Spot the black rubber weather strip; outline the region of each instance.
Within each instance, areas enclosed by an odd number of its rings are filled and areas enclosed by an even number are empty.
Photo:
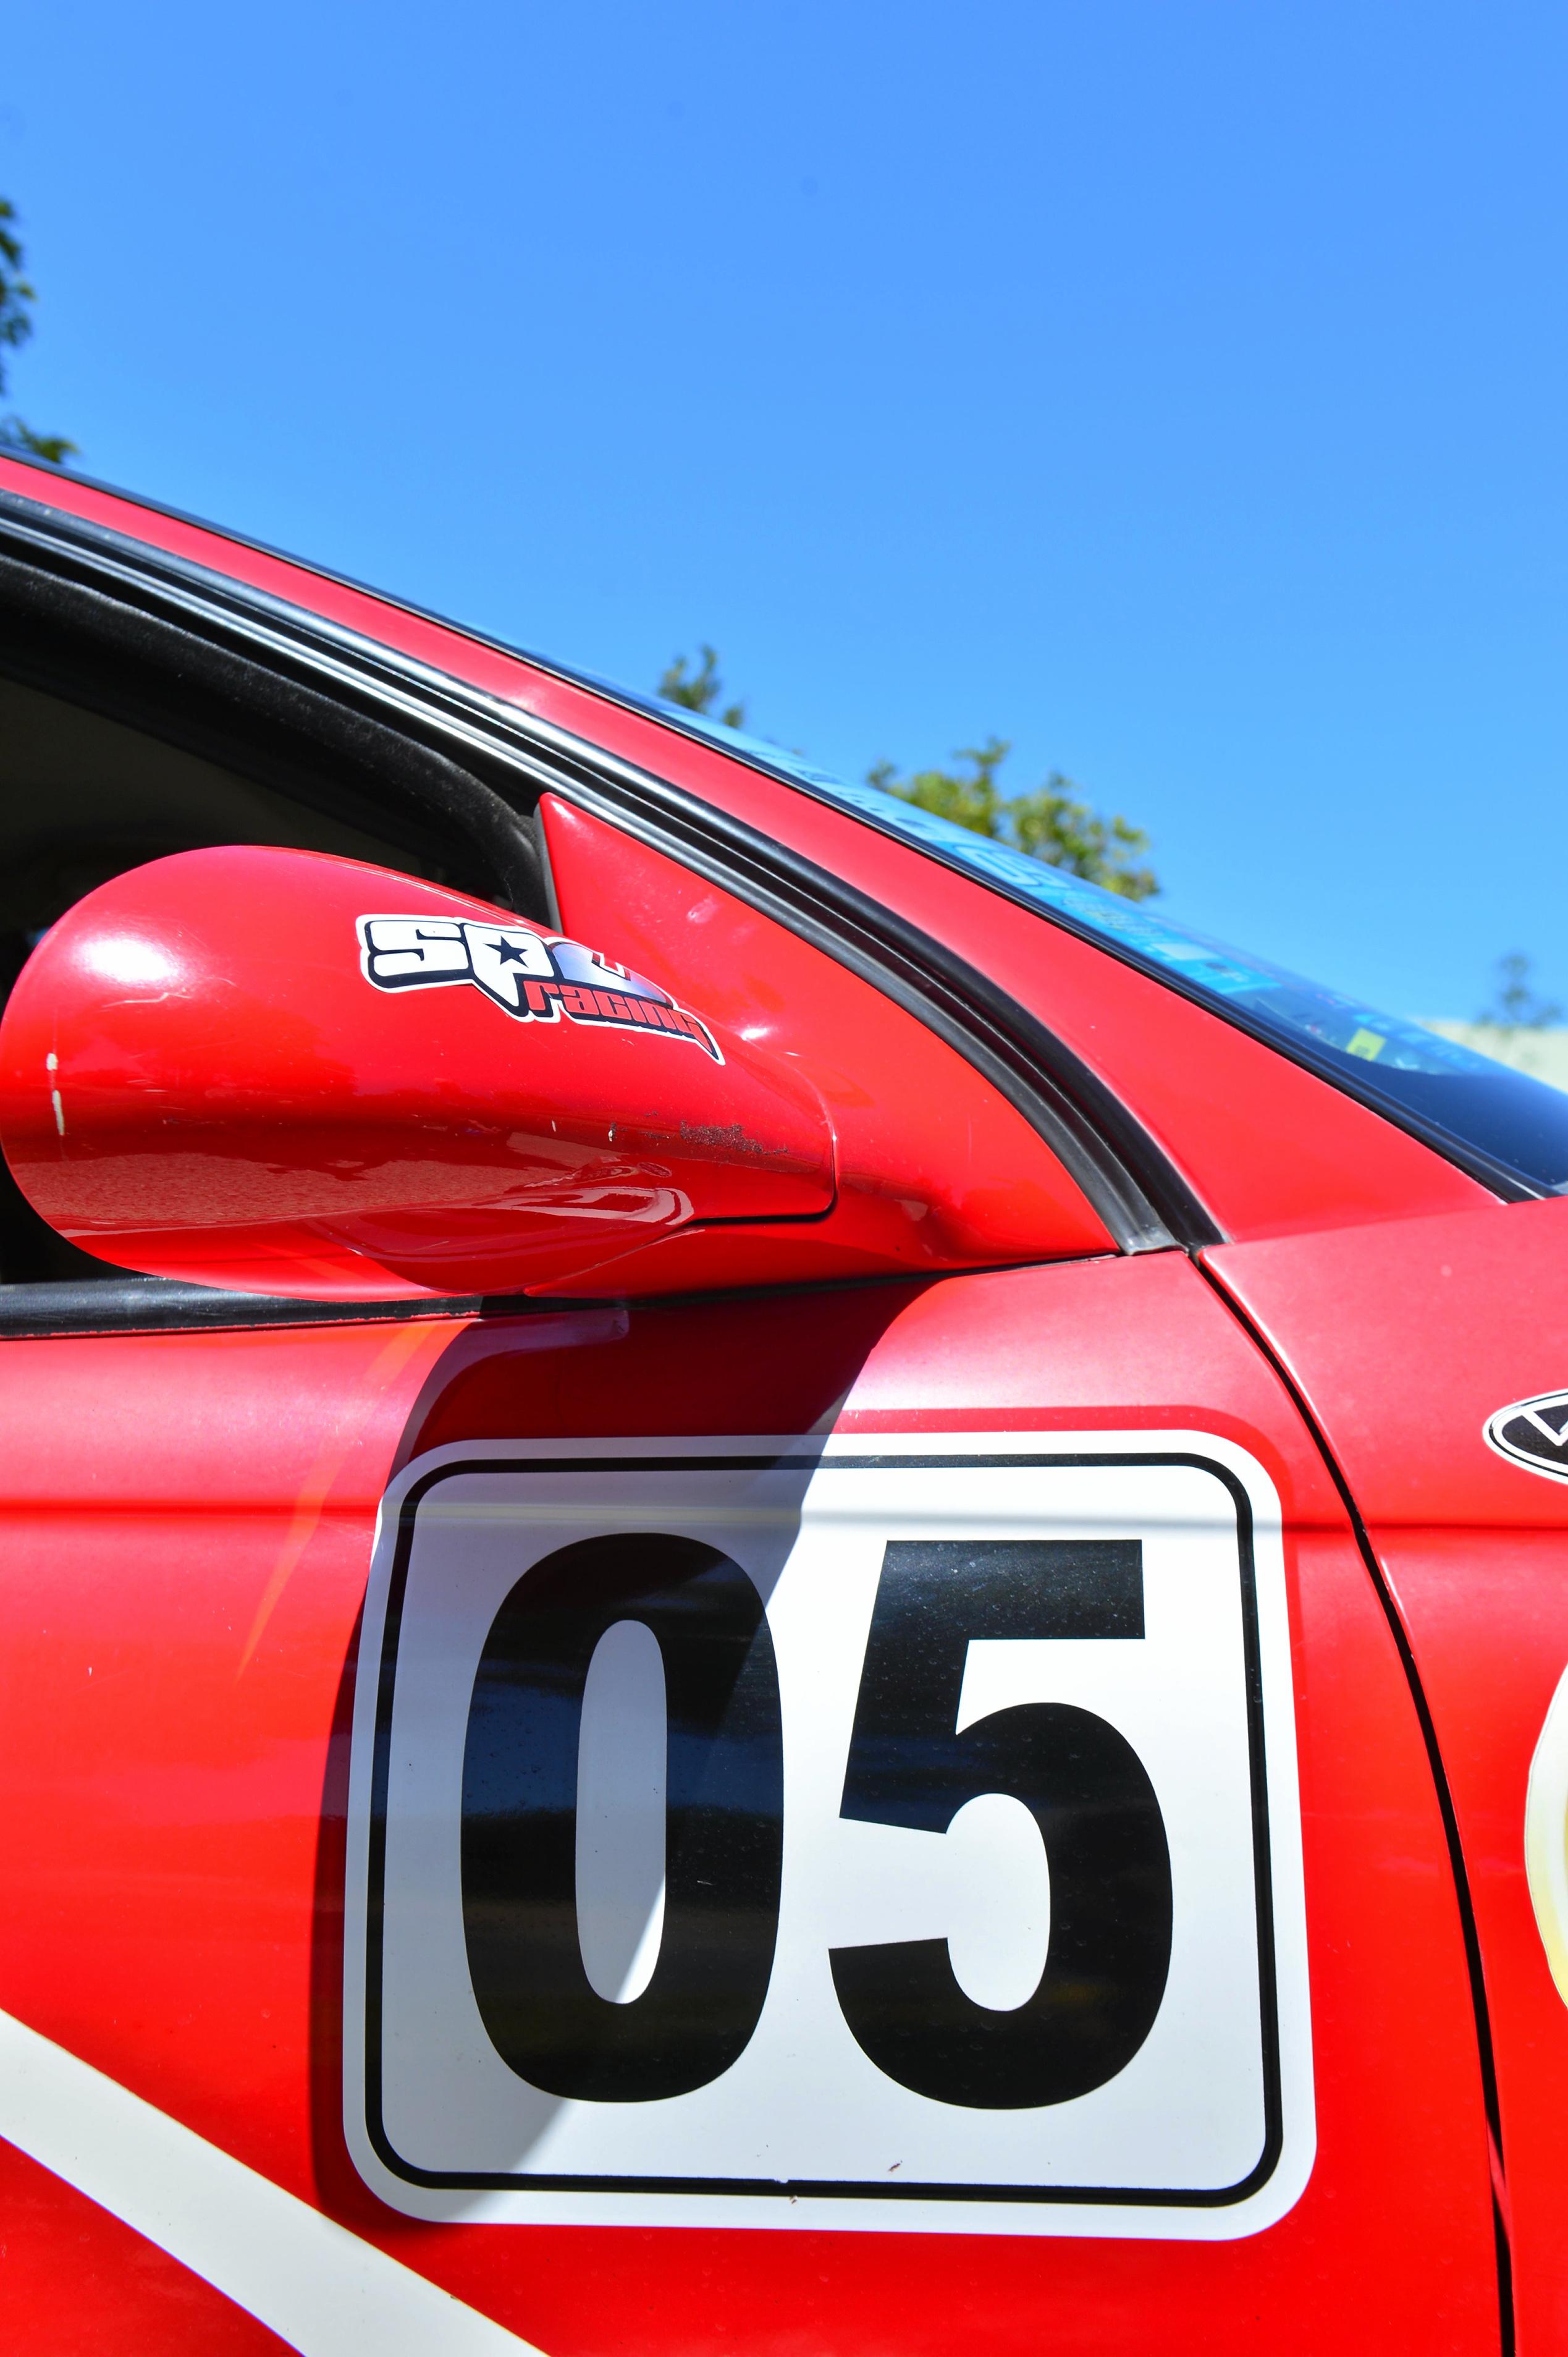
[[[171,1330],[272,1328],[464,1318],[480,1314],[488,1305],[478,1297],[422,1297],[383,1302],[317,1302],[220,1291],[214,1288],[130,1275],[104,1278],[0,1285],[0,1341],[53,1335],[100,1335]],[[507,1304],[510,1313],[525,1315],[534,1308],[560,1307],[525,1300]]]

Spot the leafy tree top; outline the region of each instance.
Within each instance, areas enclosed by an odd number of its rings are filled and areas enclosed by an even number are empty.
[[[960,750],[952,758],[968,770],[929,769],[901,778],[891,762],[877,763],[868,773],[868,782],[980,834],[1138,901],[1159,890],[1155,876],[1141,858],[1150,846],[1146,834],[1118,814],[1104,818],[1081,799],[1081,788],[1055,770],[1037,790],[1015,795],[1004,793],[998,774],[1011,749],[1007,742],[993,735],[981,746]],[[658,694],[667,701],[737,729],[745,726],[746,707],[739,701],[722,705],[723,688],[715,649],[703,642],[695,664],[677,655],[659,680]]]
[[[1530,982],[1531,959],[1520,952],[1506,954],[1498,961],[1498,980],[1494,1003],[1477,1018],[1481,1023],[1503,1028],[1548,1028],[1563,1021],[1563,1006],[1539,996]]]
[[[678,654],[660,676],[657,692],[662,699],[719,721],[724,726],[739,730],[745,726],[746,707],[738,701],[718,709],[723,685],[718,674],[716,650],[705,643],[700,647],[700,665],[689,670],[686,656]]]
[[[1155,874],[1140,858],[1150,847],[1147,834],[1119,815],[1102,817],[1079,798],[1082,790],[1059,771],[1052,770],[1038,789],[1013,796],[1004,792],[998,774],[1011,748],[1007,742],[993,736],[983,746],[958,750],[953,760],[968,764],[968,770],[929,769],[901,779],[891,762],[878,763],[868,774],[868,782],[961,826],[1136,901],[1154,896],[1160,889]]]
[[[0,395],[7,389],[4,353],[18,350],[34,333],[32,310],[37,292],[25,274],[25,253],[16,227],[16,212],[11,201],[0,198]],[[76,454],[76,446],[64,436],[39,435],[14,414],[0,419],[0,449],[12,449],[61,466]]]

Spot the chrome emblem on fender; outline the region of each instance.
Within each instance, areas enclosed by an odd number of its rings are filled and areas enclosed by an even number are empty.
[[[1483,1428],[1485,1442],[1498,1454],[1524,1469],[1552,1480],[1568,1481],[1568,1390],[1513,1403],[1493,1413]]]

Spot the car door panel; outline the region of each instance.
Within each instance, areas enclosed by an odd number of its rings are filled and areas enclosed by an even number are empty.
[[[1203,2250],[1122,2242],[1113,2272],[1094,2243],[1015,2244],[904,2236],[884,2260],[874,2238],[828,2236],[811,2268],[796,2270],[752,2234],[592,2238],[603,2317],[575,2347],[614,2348],[618,2330],[650,2346],[678,2256],[664,2245],[700,2243],[713,2347],[726,2330],[757,2345],[756,2291],[765,2282],[769,2314],[818,2346],[854,2350],[875,2309],[891,2347],[937,2348],[962,2324],[968,2345],[1010,2348],[1046,2315],[1063,2346],[1104,2349],[1137,2341],[1153,2304],[1208,2347],[1248,2346],[1262,2314],[1279,2346],[1316,2347],[1337,2302],[1373,2346],[1493,2346],[1498,2328],[1484,2126],[1463,1949],[1441,1824],[1399,1659],[1321,1462],[1266,1367],[1183,1257],[1170,1254],[947,1281],[909,1296],[880,1335],[855,1338],[865,1357],[835,1426],[840,1432],[1200,1425],[1255,1452],[1285,1498],[1294,1598],[1318,2111],[1319,2157],[1307,2193],[1281,2223],[1249,2240]],[[522,1397],[504,1352],[465,1369],[432,1405],[415,1454],[531,1436],[802,1428],[768,1414],[779,1372],[796,1361],[790,1329],[814,1337],[822,1311],[853,1296],[638,1308],[624,1341],[573,1352],[550,1372],[560,1387]],[[690,1385],[647,1414],[650,1370],[676,1364]],[[1293,2288],[1309,2281],[1316,2306],[1300,2314]],[[1399,1910],[1389,1908],[1389,1875],[1398,1871]]]
[[[314,1879],[332,1725],[361,1584],[366,1535],[424,1372],[459,1330],[450,1320],[392,1326],[12,1342],[4,1353],[5,1703],[10,1902],[1,1937],[3,2008],[285,2183],[309,2187],[309,2097],[298,2063],[309,2048],[311,1924],[299,1895]]]
[[[37,1352],[99,1353],[92,1385],[141,1403],[62,1516],[59,1454],[27,1502],[27,1419],[10,1420],[16,1498],[6,1561],[13,1818],[26,1815],[3,2003],[21,2018],[551,2352],[811,2345],[850,2352],[867,2346],[1023,2348],[1047,2319],[1064,2349],[1143,2346],[1154,2309],[1215,2348],[1254,2346],[1260,2315],[1278,2347],[1319,2347],[1325,2314],[1341,2313],[1388,2348],[1491,2348],[1497,2337],[1483,2126],[1457,1915],[1419,1734],[1389,1635],[1313,1448],[1262,1361],[1183,1257],[1170,1254],[900,1287],[397,1329],[404,1362],[388,1380],[389,1336],[371,1329],[229,1338],[220,1395],[273,1401],[272,1411],[210,1418],[213,1337],[16,1346],[7,1361],[21,1397]],[[494,1437],[816,1429],[832,1421],[843,1436],[926,1429],[1205,1428],[1254,1454],[1283,1499],[1293,1597],[1319,2149],[1307,2190],[1280,2222],[1239,2242],[1206,2244],[934,2235],[417,2225],[374,2203],[347,2162],[336,2085],[345,1708],[375,1502],[397,1459]],[[336,1383],[362,1417],[334,1480],[306,1437]],[[190,1510],[188,1459],[206,1459],[207,1511]],[[1401,1858],[1398,1915],[1385,1902],[1391,1856]],[[285,1446],[290,1390],[306,1401]]]
[[[168,2252],[11,2144],[0,2142],[0,2215],[5,2219],[4,2253],[0,2262],[0,2309],[12,2357],[59,2357],[62,2352],[133,2349],[200,2351],[203,2357],[281,2357],[291,2344]]]

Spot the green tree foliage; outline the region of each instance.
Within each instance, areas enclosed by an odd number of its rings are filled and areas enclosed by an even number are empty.
[[[32,312],[37,292],[25,275],[25,253],[16,228],[16,215],[12,202],[0,198],[0,394],[6,390],[5,353],[18,350],[34,333]],[[76,446],[63,436],[39,435],[14,414],[0,419],[0,448],[18,451],[60,466],[76,454]]]
[[[1135,900],[1148,899],[1160,889],[1153,870],[1140,860],[1149,847],[1148,835],[1119,815],[1103,818],[1079,797],[1082,790],[1055,770],[1036,791],[1011,796],[1003,791],[998,773],[1011,748],[1006,741],[992,736],[982,747],[961,749],[953,758],[969,770],[927,770],[901,779],[891,762],[878,763],[868,774],[869,783],[969,829]]]
[[[1498,978],[1494,1003],[1478,1017],[1480,1023],[1509,1029],[1545,1029],[1561,1022],[1564,1011],[1561,1005],[1538,996],[1530,980],[1531,959],[1522,952],[1515,952],[1499,958],[1497,968]]]
[[[745,704],[736,702],[718,709],[723,686],[717,672],[717,656],[714,648],[704,643],[700,647],[701,664],[689,670],[687,657],[679,654],[661,674],[657,692],[662,699],[719,721],[724,726],[739,730],[745,725]]]
[[[1146,834],[1119,815],[1103,818],[1084,802],[1072,780],[1053,770],[1039,789],[1012,797],[1003,791],[998,773],[1011,748],[1006,741],[992,736],[983,745],[956,753],[955,761],[968,764],[968,771],[927,770],[901,779],[891,762],[878,763],[868,774],[868,782],[976,833],[1132,899],[1140,901],[1158,892],[1157,879],[1140,856],[1150,847]],[[745,726],[746,705],[737,702],[720,707],[723,688],[715,649],[703,643],[694,667],[684,655],[677,656],[660,679],[657,692],[663,699],[737,729]]]

